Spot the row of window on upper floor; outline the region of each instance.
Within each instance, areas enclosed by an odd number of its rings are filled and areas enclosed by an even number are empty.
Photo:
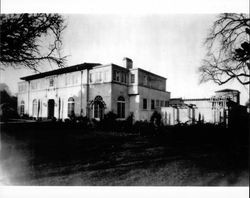
[[[109,81],[109,71],[100,71],[98,72],[93,72],[89,74],[89,82],[92,83],[96,83],[105,82]],[[115,70],[113,70],[113,81],[114,81],[127,84],[129,81],[129,76],[126,72]],[[130,83],[134,83],[135,81],[135,76],[134,74],[130,74]]]
[[[113,81],[124,83],[126,83],[126,85],[129,81],[130,79],[130,83],[135,83],[135,74],[128,74],[125,72],[121,71],[113,70]]]
[[[98,72],[94,72],[89,74],[89,82],[92,83],[96,83],[105,82],[109,81],[109,71],[100,71]],[[113,70],[113,81],[122,83],[127,84],[129,81],[129,76],[126,72],[115,70]],[[130,74],[130,83],[134,83],[135,81],[135,76],[134,74]]]
[[[130,79],[130,83],[135,83],[135,74],[129,74],[129,76],[126,72],[115,70],[113,70],[113,81],[114,81],[127,84]],[[89,75],[89,82],[92,83],[96,83],[107,82],[109,79],[109,71],[100,71],[98,72],[91,72]],[[47,82],[44,82],[44,79],[31,81],[31,90],[43,89],[49,87],[47,88],[51,88],[55,86],[55,79],[56,78],[52,77],[51,78],[47,78],[48,80],[48,85],[46,86]],[[66,86],[75,85],[79,83],[79,79],[78,75],[66,75],[64,79],[64,85]],[[23,92],[27,90],[26,84],[21,83],[19,86],[19,92]],[[148,76],[144,74],[143,79],[143,85],[148,85]]]
[[[92,83],[96,83],[107,82],[109,78],[108,77],[109,71],[107,70],[105,71],[101,71],[91,72],[89,75],[89,82]]]
[[[159,100],[157,100],[151,99],[151,110],[155,109],[159,107],[168,107],[169,105],[169,101]],[[148,100],[147,98],[143,98],[143,109],[146,110],[148,109]]]
[[[64,79],[64,85],[66,86],[75,85],[79,83],[79,79],[78,75],[66,75]],[[56,78],[52,77],[47,79],[49,79],[49,87],[54,87],[55,85],[55,79]]]
[[[113,70],[113,81],[124,83],[127,83],[128,81],[128,74],[124,72],[115,70]]]
[[[25,83],[20,83],[18,86],[18,91],[21,92],[25,92],[27,89],[27,84]]]
[[[30,82],[30,86],[31,90],[36,90],[40,89],[51,88],[55,87],[55,79],[54,77],[50,77],[50,78],[38,80],[35,80]],[[79,80],[77,75],[67,75],[64,79],[63,85],[64,84],[66,86],[75,85],[79,83]],[[27,83],[20,83],[18,88],[19,92],[23,92],[27,91],[27,87],[28,87]]]

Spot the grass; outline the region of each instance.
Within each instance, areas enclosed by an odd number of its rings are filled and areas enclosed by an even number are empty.
[[[164,134],[150,137],[142,137],[135,134],[116,133],[96,131],[92,131],[68,127],[64,127],[60,130],[56,127],[45,125],[43,127],[35,128],[29,124],[29,127],[23,126],[2,128],[1,134],[0,181],[3,185],[75,185],[80,186],[84,185],[113,186],[181,186],[245,186],[249,185],[248,158],[248,147],[239,145],[223,144],[213,144],[208,141],[200,143],[189,142],[185,139]]]

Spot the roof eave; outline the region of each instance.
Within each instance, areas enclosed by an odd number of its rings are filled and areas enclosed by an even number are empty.
[[[31,75],[19,78],[22,80],[26,80],[27,81],[41,78],[45,77],[50,76],[61,74],[67,73],[69,72],[80,71],[86,69],[90,69],[94,67],[95,66],[102,65],[98,63],[81,63],[83,64],[79,64],[68,67],[56,69],[56,70],[49,71],[42,73]]]

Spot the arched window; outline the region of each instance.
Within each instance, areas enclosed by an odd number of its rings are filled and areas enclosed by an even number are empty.
[[[96,96],[93,103],[93,117],[98,119],[102,119],[104,115],[104,112],[105,104],[101,96]]]
[[[75,108],[75,104],[73,96],[72,98],[71,96],[68,100],[68,115],[69,117],[75,115],[74,108],[75,110],[74,106]]]
[[[32,116],[35,117],[37,116],[38,104],[36,99],[34,99],[32,103]]]
[[[125,100],[123,96],[119,96],[117,100],[117,112],[118,118],[125,118]]]
[[[21,101],[20,110],[20,114],[21,116],[24,115],[25,109],[25,105],[24,101]]]

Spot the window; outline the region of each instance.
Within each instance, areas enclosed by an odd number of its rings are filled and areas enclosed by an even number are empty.
[[[214,109],[216,104],[213,100],[212,105],[212,109]]]
[[[78,80],[77,75],[73,75],[73,84],[77,84],[78,82]]]
[[[93,82],[100,82],[101,80],[101,76],[100,72],[97,72],[93,74],[94,76]]]
[[[151,100],[151,109],[155,109],[155,100]]]
[[[144,98],[143,101],[143,109],[147,109],[147,99]]]
[[[98,103],[94,104],[94,118],[101,119],[103,118],[104,109],[102,104],[101,103]]]
[[[113,80],[118,81],[119,83],[120,79],[120,72],[119,71],[115,71],[114,69],[113,74]]]
[[[73,85],[78,83],[78,76],[76,75],[71,74],[67,74],[66,78],[65,85]]]
[[[72,98],[71,96],[68,100],[68,117],[74,116],[75,112],[74,113],[74,108],[75,104],[73,96]]]
[[[156,100],[156,107],[159,107],[159,100]]]
[[[70,76],[66,75],[65,80],[65,85],[68,85],[69,83],[69,77]]]
[[[126,77],[127,77],[126,73],[121,73],[121,81],[122,83],[126,83],[127,81]]]
[[[113,80],[116,80],[116,72],[117,71],[113,70]]]
[[[119,98],[118,96],[117,105],[117,112],[118,118],[125,118],[125,101],[124,97],[120,96]]]
[[[36,90],[38,86],[38,83],[35,81],[31,81],[31,88],[32,90]]]
[[[20,110],[20,115],[24,115],[25,109],[25,105],[24,101],[21,101]]]
[[[148,81],[148,80],[147,76],[144,76],[143,81],[143,85],[147,85]]]
[[[94,76],[95,79],[94,82],[97,82],[98,80],[98,73],[96,73],[98,72],[94,73],[95,78]]]
[[[119,83],[120,79],[120,72],[117,71],[116,74],[116,81],[118,81]]]
[[[165,107],[168,107],[169,105],[169,101],[165,101]]]
[[[133,74],[131,74],[131,83],[135,83],[135,75]]]
[[[160,101],[160,106],[163,107],[164,105],[164,101]]]
[[[41,79],[39,85],[39,89],[43,89],[47,88],[46,83],[46,79]]]
[[[95,82],[101,82],[102,80],[102,73],[101,72],[97,72],[95,76],[96,76]]]
[[[51,78],[49,80],[49,87],[53,87],[54,85],[54,80],[55,79]]]
[[[93,81],[93,74],[91,72],[89,75],[89,80],[91,84]]]
[[[121,73],[121,82],[123,82],[124,84],[125,80],[125,73]]]
[[[26,91],[26,84],[22,83],[20,83],[19,86],[19,92],[23,92]]]
[[[105,71],[104,74],[104,81],[106,82],[107,81],[108,71]]]

